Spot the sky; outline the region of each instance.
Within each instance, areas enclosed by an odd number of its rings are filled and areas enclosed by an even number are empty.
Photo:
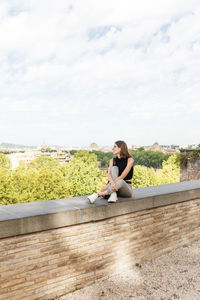
[[[61,145],[69,147],[88,146],[94,141],[100,146],[111,146],[118,139],[126,141],[129,147],[133,145],[152,145],[155,141],[162,145],[179,144],[177,145],[200,144],[200,0],[122,0],[97,1],[89,0],[82,1],[52,0],[0,0],[0,143],[5,142],[27,145],[40,145],[45,141],[47,145]]]

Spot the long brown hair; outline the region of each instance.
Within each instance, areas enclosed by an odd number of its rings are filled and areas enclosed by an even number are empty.
[[[128,148],[126,143],[123,141],[119,140],[115,142],[116,145],[120,148],[121,148],[120,154],[120,158],[127,158],[131,157],[130,153],[128,152]]]

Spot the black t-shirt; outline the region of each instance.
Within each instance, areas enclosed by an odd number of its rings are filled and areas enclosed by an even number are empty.
[[[116,157],[114,158],[113,159],[113,166],[118,166],[119,170],[119,176],[120,176],[126,167],[128,162],[128,158],[120,158]],[[131,180],[133,176],[133,166],[132,166],[129,172],[124,179],[125,180]]]

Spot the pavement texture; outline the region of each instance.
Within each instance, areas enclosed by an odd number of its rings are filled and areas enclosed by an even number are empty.
[[[183,300],[200,300],[200,239],[191,245],[178,248],[168,253],[150,261],[145,262],[140,265],[134,267],[130,270],[122,274],[113,276],[106,280],[92,285],[58,298],[60,300],[140,300],[174,300],[178,299]]]

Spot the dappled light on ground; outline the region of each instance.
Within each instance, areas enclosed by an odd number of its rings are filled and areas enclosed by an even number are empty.
[[[200,239],[189,246],[184,246],[176,249],[167,254],[161,256],[155,259],[136,265],[130,270],[117,275],[113,276],[106,280],[98,282],[97,283],[70,294],[64,296],[58,299],[61,300],[124,300],[172,300],[176,299],[185,300],[193,299],[197,300],[200,299]]]

